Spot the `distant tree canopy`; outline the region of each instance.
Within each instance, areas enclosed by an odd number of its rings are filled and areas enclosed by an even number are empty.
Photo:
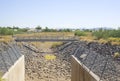
[[[23,33],[28,31],[28,28],[21,28],[13,26],[14,27],[0,27],[0,35],[11,35],[19,33]]]
[[[34,29],[41,30],[43,28],[39,26],[38,26]]]
[[[71,32],[73,30],[69,29],[62,29],[56,30],[58,29],[52,29],[51,27],[51,29],[47,27],[44,27],[46,28],[41,30],[44,32]]]
[[[108,30],[110,29],[104,29],[100,28],[100,29],[93,32],[92,31],[92,35],[96,37],[98,39],[104,38],[105,39],[111,37],[119,38],[120,36],[120,29],[116,30],[114,29]]]
[[[56,32],[58,30],[55,29],[51,29],[47,27],[44,27],[46,28],[41,31],[46,32]]]
[[[73,30],[66,28],[68,29],[61,29],[60,32],[71,32]]]
[[[0,28],[0,34],[3,35],[13,35],[13,30],[11,28],[7,28],[3,27],[4,28]]]

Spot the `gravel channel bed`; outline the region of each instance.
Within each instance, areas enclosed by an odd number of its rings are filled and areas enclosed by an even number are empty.
[[[47,53],[46,54],[44,53],[36,53],[33,51],[25,47],[21,47],[22,51],[22,52],[25,56],[25,80],[28,81],[70,81],[71,79],[71,64],[65,60],[64,61],[61,54],[53,53],[55,54],[51,54],[56,56],[56,59],[54,60],[47,60],[46,61],[45,56]]]

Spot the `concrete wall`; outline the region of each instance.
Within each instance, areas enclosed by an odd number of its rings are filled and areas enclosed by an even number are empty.
[[[91,71],[79,61],[76,57],[72,56],[71,59],[72,68],[71,81],[100,81],[100,78]]]
[[[4,81],[24,81],[25,72],[24,61],[24,55],[23,55],[13,64],[15,65],[12,65],[8,71],[4,74],[2,78],[6,80]]]

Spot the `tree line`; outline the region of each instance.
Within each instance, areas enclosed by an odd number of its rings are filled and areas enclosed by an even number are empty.
[[[47,28],[49,27],[42,28],[41,26],[37,26],[36,28],[35,26],[35,30],[37,30],[32,32],[74,32],[74,35],[77,36],[86,36],[87,34],[85,33],[89,32],[93,35],[91,36],[95,36],[98,40],[99,39],[103,38],[106,39],[110,37],[120,38],[120,28],[116,29],[107,29],[103,28],[93,29],[81,29],[83,30],[77,29],[73,31],[73,30],[68,28],[64,29],[57,29]],[[25,33],[29,31],[31,29],[27,27],[25,28],[21,28],[13,26],[14,27],[0,27],[0,35],[11,35]]]
[[[13,26],[14,27],[0,27],[0,35],[11,35],[24,33],[29,32],[30,28],[26,27],[27,28],[21,28]],[[49,28],[47,27],[43,28],[39,26],[35,27],[35,30],[31,32],[71,32],[71,29],[58,29],[60,30]]]
[[[14,34],[27,32],[28,29],[26,28],[13,27],[0,27],[0,35],[13,35]]]
[[[64,29],[59,29],[59,30],[46,27],[42,29],[43,28],[39,26],[38,25],[35,29],[39,31],[40,30],[43,32],[71,32],[72,30],[68,28]]]

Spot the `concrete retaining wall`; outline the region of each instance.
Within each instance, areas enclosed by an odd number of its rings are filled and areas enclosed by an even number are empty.
[[[100,81],[100,78],[91,71],[79,61],[76,57],[72,56],[71,60],[72,68],[71,81]]]
[[[24,55],[23,55],[13,64],[15,65],[12,65],[8,71],[4,74],[2,78],[6,80],[4,81],[24,81],[25,72],[24,59]]]

